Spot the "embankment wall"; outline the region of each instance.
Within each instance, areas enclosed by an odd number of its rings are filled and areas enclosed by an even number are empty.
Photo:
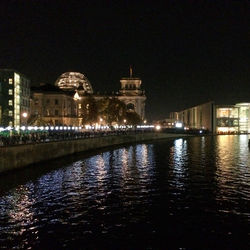
[[[115,136],[111,136],[101,137],[82,139],[62,141],[50,142],[35,144],[20,145],[5,147],[0,147],[0,173],[3,172],[19,168],[36,163],[53,159],[76,153],[109,146],[146,141],[158,139],[173,138],[183,137],[188,135],[183,135],[160,133],[145,133],[143,134],[123,135]]]

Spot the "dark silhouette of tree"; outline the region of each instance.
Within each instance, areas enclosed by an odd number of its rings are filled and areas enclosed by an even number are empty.
[[[140,124],[142,121],[139,115],[135,112],[127,112],[126,115],[127,124],[134,125]]]
[[[2,120],[0,121],[2,126],[5,127],[7,127],[9,124],[9,122],[11,119],[9,115],[9,109],[7,108],[5,109],[4,110],[2,114]]]
[[[96,100],[91,96],[88,96],[82,100],[81,105],[81,117],[83,118],[82,123],[85,124],[91,124],[97,122],[98,116],[98,109]]]
[[[106,123],[110,125],[115,122],[116,123],[122,123],[125,118],[126,120],[126,106],[123,102],[116,98],[115,97],[111,98],[106,97],[98,101],[98,108],[99,114],[106,122]]]

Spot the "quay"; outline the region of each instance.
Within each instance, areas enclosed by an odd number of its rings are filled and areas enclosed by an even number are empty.
[[[14,145],[5,147],[0,147],[0,173],[20,168],[40,162],[50,160],[69,155],[81,152],[93,150],[116,145],[120,145],[130,143],[134,143],[153,140],[160,139],[175,138],[191,136],[187,134],[174,134],[158,132],[148,132],[146,133],[140,133],[122,134],[105,136],[84,138],[63,140],[59,141],[51,141],[40,143],[34,143],[18,145]]]

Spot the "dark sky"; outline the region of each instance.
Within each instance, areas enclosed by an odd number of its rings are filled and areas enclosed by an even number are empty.
[[[22,0],[10,1],[0,0],[0,68],[14,68],[28,76],[32,80],[33,85],[44,82],[53,84],[58,76],[64,72],[71,71],[78,71],[86,74],[95,91],[107,91],[118,90],[120,86],[119,80],[123,76],[127,76],[129,65],[133,65],[135,75],[141,77],[147,97],[147,119],[158,119],[167,117],[169,112],[179,110],[211,100],[221,103],[232,103],[242,101],[250,101],[250,1],[201,1],[149,1],[143,0],[125,1],[119,0],[113,1],[81,0],[77,1],[51,0]]]

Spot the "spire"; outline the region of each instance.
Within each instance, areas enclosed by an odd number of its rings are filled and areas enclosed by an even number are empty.
[[[133,74],[132,68],[131,64],[130,66],[130,70],[129,68],[130,76],[131,79]]]

